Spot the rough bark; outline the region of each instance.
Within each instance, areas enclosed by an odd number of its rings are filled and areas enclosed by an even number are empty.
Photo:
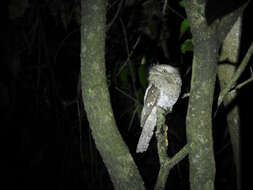
[[[214,189],[215,169],[215,165],[213,148],[212,129],[212,113],[213,97],[215,84],[217,63],[218,59],[218,50],[220,46],[220,42],[223,41],[228,32],[237,18],[242,12],[243,8],[236,11],[228,15],[221,20],[217,20],[211,26],[207,25],[204,15],[205,5],[205,1],[185,0],[185,7],[191,30],[193,36],[194,52],[194,56],[192,70],[191,88],[186,122],[187,141],[190,147],[189,157],[190,171],[190,186],[192,190],[210,190]]]
[[[160,168],[155,187],[154,189],[157,190],[164,190],[166,186],[167,179],[172,168],[187,156],[187,155],[189,151],[189,146],[185,145],[182,149],[171,158],[168,156],[167,151],[168,144],[167,137],[167,131],[168,127],[165,123],[165,112],[162,108],[158,108],[157,113],[157,127],[156,131],[157,147],[159,160],[160,164]]]
[[[126,189],[144,189],[144,184],[132,157],[117,128],[110,102],[108,87],[106,83],[105,64],[105,59],[104,55],[105,49],[105,20],[106,9],[104,0],[81,0],[81,15],[81,77],[82,95],[88,120],[96,146],[107,168],[115,189],[125,190]]]
[[[223,44],[221,53],[220,58],[221,63],[218,67],[218,76],[221,89],[222,91],[226,87],[229,81],[231,80],[236,69],[236,63],[238,62],[239,50],[240,46],[241,26],[241,18],[238,18],[237,22],[236,22],[224,41]],[[237,177],[237,190],[240,190],[241,188],[240,153],[240,121],[239,108],[235,101],[237,95],[237,91],[233,91],[227,95],[224,99],[224,105],[227,110],[227,114],[226,118],[230,137],[231,141],[236,169]]]

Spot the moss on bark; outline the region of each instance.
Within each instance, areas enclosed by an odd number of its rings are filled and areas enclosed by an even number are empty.
[[[105,18],[106,13],[105,2],[104,0],[82,0],[81,21],[81,77],[82,95],[87,116],[94,140],[97,148],[107,168],[115,189],[144,189],[144,185],[140,175],[132,157],[117,128],[110,102],[110,97],[106,81],[105,66],[105,29],[106,25]]]

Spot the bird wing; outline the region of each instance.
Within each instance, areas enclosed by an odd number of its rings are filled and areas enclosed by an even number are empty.
[[[150,84],[146,90],[144,97],[144,104],[141,115],[141,127],[143,128],[144,125],[147,119],[147,118],[151,113],[152,109],[157,103],[159,95],[159,89],[152,84],[151,85]]]
[[[137,153],[146,151],[149,145],[149,143],[153,135],[153,132],[156,125],[157,117],[157,106],[156,106],[159,96],[159,89],[157,89],[154,85],[150,85],[147,89],[145,94],[144,101],[144,106],[142,112],[141,120],[142,132],[138,142],[136,151]]]

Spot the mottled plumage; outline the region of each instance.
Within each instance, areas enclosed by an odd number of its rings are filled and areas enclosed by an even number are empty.
[[[162,64],[164,65],[156,65],[151,68],[149,72],[149,79],[148,77],[149,84],[146,90],[144,98],[144,104],[141,116],[141,122],[142,132],[138,143],[136,152],[143,152],[147,150],[148,146],[153,134],[154,129],[156,125],[157,117],[157,106],[163,109],[167,112],[171,112],[174,104],[175,104],[180,94],[181,90],[181,84],[182,84],[180,75],[177,69],[171,66]]]

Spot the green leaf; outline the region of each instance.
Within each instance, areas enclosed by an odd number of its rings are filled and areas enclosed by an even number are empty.
[[[137,97],[139,101],[139,102],[143,102],[144,94],[144,90],[141,88],[140,87],[137,91]],[[137,108],[137,112],[140,119],[143,105],[140,103],[141,104],[136,104]]]
[[[138,68],[138,75],[139,81],[143,89],[147,88],[146,87],[148,82],[147,81],[147,70],[145,65],[140,65]]]
[[[181,38],[184,34],[189,28],[189,23],[187,19],[185,19],[181,22],[180,31],[179,39],[181,39]]]
[[[188,39],[184,41],[181,45],[181,53],[185,54],[187,51],[193,51],[193,46],[192,39]]]
[[[121,72],[120,72],[119,76],[121,84],[121,88],[125,88],[127,85],[128,79],[126,67],[125,66]]]
[[[182,0],[179,2],[179,6],[184,7],[184,1]]]
[[[141,65],[145,65],[146,63],[146,58],[147,57],[143,56],[141,61]]]
[[[139,104],[136,106],[138,106],[137,109],[138,117],[141,118],[141,114],[142,110],[143,107]]]

